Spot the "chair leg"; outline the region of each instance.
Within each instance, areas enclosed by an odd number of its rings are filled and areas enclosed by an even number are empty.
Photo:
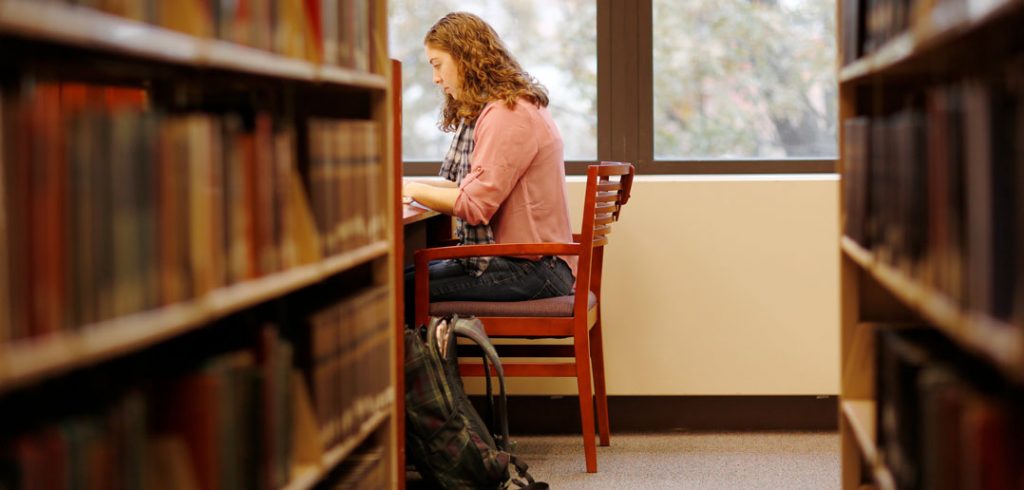
[[[598,310],[596,323],[590,332],[590,342],[591,358],[595,388],[598,429],[601,446],[610,446],[610,431],[603,352],[603,345],[600,310]]]
[[[591,389],[591,382],[590,355],[586,336],[576,338],[575,344],[575,357],[582,429],[583,434],[586,468],[587,473],[596,473],[597,468],[593,399]]]

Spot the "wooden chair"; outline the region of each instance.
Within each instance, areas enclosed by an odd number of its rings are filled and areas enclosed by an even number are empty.
[[[503,244],[444,247],[419,250],[415,254],[415,324],[426,324],[428,317],[450,314],[475,315],[481,319],[491,339],[516,339],[524,342],[496,346],[502,358],[505,376],[550,377],[575,377],[577,381],[587,473],[597,471],[595,439],[594,406],[591,383],[592,368],[601,446],[609,446],[609,427],[604,368],[600,307],[603,254],[612,225],[620,217],[621,207],[628,201],[635,169],[629,163],[603,162],[589,167],[581,233],[574,235],[574,243]],[[428,265],[431,260],[484,256],[505,256],[510,255],[578,255],[576,290],[573,295],[528,301],[506,302],[454,301],[428,303],[429,282]],[[484,376],[482,364],[464,363],[459,367],[464,376]],[[571,337],[573,344],[539,344],[530,340]],[[546,360],[507,362],[503,359],[530,358],[545,358]]]

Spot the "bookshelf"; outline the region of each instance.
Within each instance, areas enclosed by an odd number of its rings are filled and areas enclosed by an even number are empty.
[[[840,425],[843,488],[921,489],[928,488],[1017,488],[1024,479],[1022,435],[1024,406],[1024,226],[1024,84],[1024,3],[1016,0],[840,1],[837,5],[839,52],[841,180],[840,199],[841,380]]]
[[[938,3],[936,7],[929,9],[925,2],[918,2],[920,11],[914,17],[913,24],[907,30],[885,41],[883,45],[867,55],[862,56],[840,68],[839,79],[841,83],[851,82],[891,70],[916,58],[924,58],[930,56],[941,56],[941,50],[966,35],[983,28],[1004,15],[1012,15],[1019,6],[1019,2],[1012,0],[965,0],[961,2]],[[911,14],[908,12],[903,14],[907,23]]]
[[[396,393],[401,393],[396,309],[395,190],[393,103],[384,0],[116,1],[0,0],[0,211],[0,384],[0,488],[62,488],[68,480],[101,488],[308,489],[326,483],[341,488],[394,488],[405,479],[398,451],[403,443]]]
[[[147,60],[176,63],[189,66],[233,71],[285,79],[333,84],[342,86],[383,89],[387,86],[385,75],[337,66],[324,65],[218,39],[193,36],[166,28],[86,8],[77,8],[61,3],[40,2],[35,0],[4,0],[0,5],[0,28],[6,33],[30,37],[37,40],[120,53]]]

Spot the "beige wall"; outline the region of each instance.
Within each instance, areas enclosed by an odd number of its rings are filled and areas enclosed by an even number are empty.
[[[609,394],[615,395],[832,395],[838,393],[838,268],[837,181],[834,175],[817,176],[637,176],[631,200],[613,231],[605,259],[604,304],[605,345]],[[509,391],[516,394],[574,394],[574,381],[566,380],[509,379]],[[584,183],[582,178],[570,178],[569,189],[575,223],[579,223]],[[469,390],[477,393],[481,384],[471,380]]]

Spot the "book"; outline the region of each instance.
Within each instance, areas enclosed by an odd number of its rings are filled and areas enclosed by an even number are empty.
[[[254,356],[249,351],[234,351],[215,357],[198,371],[186,374],[168,383],[156,396],[154,424],[154,432],[158,435],[179,437],[185,442],[199,488],[203,490],[225,490],[255,488],[254,478],[258,475],[260,444],[264,427],[257,422],[261,419],[257,395],[259,391],[257,383],[259,379]]]
[[[157,242],[159,291],[158,305],[168,305],[190,298],[191,282],[189,275],[188,250],[191,229],[188,225],[188,165],[186,120],[175,118],[163,121],[158,130],[157,157],[155,161],[156,203],[155,213],[159,238]]]
[[[967,273],[969,284],[966,306],[974,311],[992,312],[994,261],[994,213],[996,205],[993,194],[993,179],[992,130],[988,88],[979,80],[967,80],[961,88],[963,94],[965,141],[965,180],[967,237],[966,250]]]
[[[213,37],[217,31],[215,12],[212,9],[213,2],[206,0],[185,0],[176,2],[158,1],[157,22],[161,26],[201,38]]]
[[[902,328],[880,328],[876,330],[876,349],[877,439],[880,456],[892,473],[899,488],[919,488],[922,475],[920,456],[921,432],[917,421],[921,411],[921,402],[918,391],[906,387],[916,387],[923,370],[936,361],[938,345],[942,342],[941,336],[934,330],[926,327],[906,327]]]
[[[959,438],[960,430],[960,414],[965,383],[951,367],[943,365],[933,365],[922,371],[916,387],[921,404],[920,424],[921,428],[921,467],[922,473],[921,488],[940,490],[955,490],[959,483],[960,458],[961,448],[956,442]]]
[[[9,244],[8,234],[7,203],[7,197],[5,177],[9,156],[6,149],[5,139],[10,137],[8,127],[5,122],[7,118],[5,101],[6,95],[0,90],[0,243]],[[12,336],[11,320],[10,283],[10,270],[8,266],[9,258],[8,250],[5,246],[0,252],[0,344],[7,342]]]
[[[222,190],[223,180],[219,157],[221,153],[221,134],[215,122],[208,116],[197,114],[184,116],[187,145],[187,165],[190,191],[188,207],[190,236],[189,251],[189,268],[193,281],[192,290],[195,296],[201,296],[225,284],[225,258],[222,247],[224,218]]]
[[[59,87],[51,84],[38,84],[33,87],[27,107],[27,126],[30,137],[27,145],[29,170],[27,191],[30,197],[26,210],[28,215],[27,228],[31,247],[28,251],[30,273],[33,277],[31,282],[29,328],[32,335],[39,336],[54,333],[64,328],[66,319],[64,310],[66,289],[64,277],[65,258],[62,251],[65,238],[67,182],[64,150]]]
[[[864,222],[868,213],[867,204],[869,142],[868,136],[870,132],[868,117],[849,118],[844,122],[843,175],[842,180],[845,217],[843,225],[845,234],[861,245],[867,245],[864,227]]]

